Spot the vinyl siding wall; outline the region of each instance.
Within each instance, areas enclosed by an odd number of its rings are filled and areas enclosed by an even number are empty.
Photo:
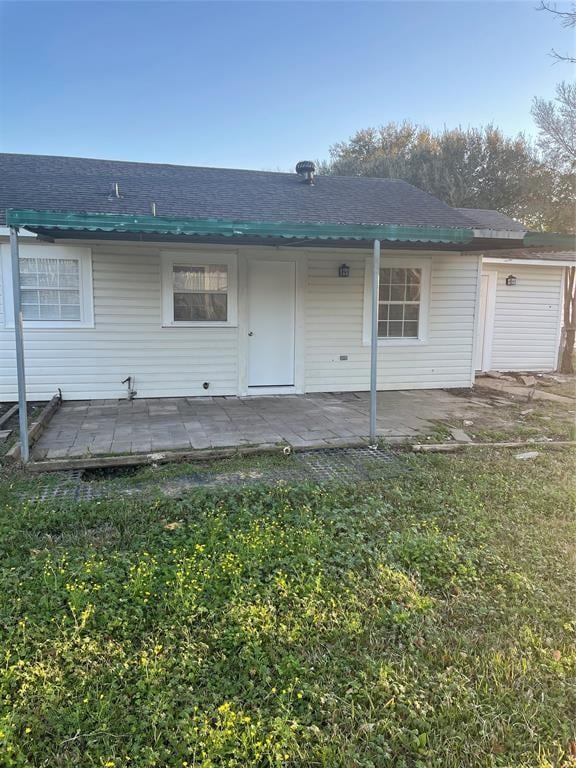
[[[120,382],[128,376],[134,376],[138,397],[227,395],[238,394],[239,328],[161,328],[161,285],[159,247],[108,244],[92,245],[94,328],[46,329],[24,329],[28,396],[33,399],[47,399],[60,387],[66,399],[110,398],[125,397],[127,387]],[[302,356],[305,392],[366,390],[369,386],[370,347],[363,343],[364,280],[367,252],[326,250],[298,254],[304,268],[304,327]],[[478,257],[474,255],[437,253],[432,258],[427,343],[415,345],[379,347],[379,389],[471,386],[478,267]],[[0,400],[16,399],[14,330],[0,323]],[[338,278],[338,266],[344,261],[351,266],[350,278]],[[201,387],[204,381],[211,383],[208,392]],[[383,252],[383,266],[388,252]]]
[[[473,254],[435,254],[431,260],[431,277],[427,340],[424,344],[380,345],[378,352],[378,388],[383,389],[450,387],[467,387],[471,385],[471,376],[478,272],[478,257]],[[327,391],[364,390],[369,388],[370,346],[363,343],[363,320],[365,268],[372,269],[364,254],[310,254],[308,261],[308,281],[306,303],[306,387],[309,392]],[[338,264],[345,260],[350,267],[350,278],[338,278]],[[383,251],[381,265],[386,266],[387,252]],[[404,252],[402,258],[410,259],[411,255]],[[412,258],[420,259],[423,255],[415,253]],[[340,356],[347,356],[348,360],[340,360]]]
[[[234,394],[237,386],[237,328],[162,328],[160,261],[158,250],[141,247],[93,246],[94,328],[48,329],[25,329],[26,380],[29,397],[39,399],[51,397],[60,386],[66,399],[115,398],[126,396],[127,387],[120,382],[128,376],[135,376],[135,387],[139,396],[155,397],[208,394],[202,387],[204,381],[210,382],[209,395]],[[16,395],[14,328],[0,328],[0,399],[14,399]]]
[[[535,371],[554,370],[557,365],[560,326],[562,310],[562,284],[563,268],[552,266],[495,265],[486,263],[483,271],[497,271],[497,282],[493,332],[491,369],[505,371]],[[506,286],[506,277],[511,274],[517,277],[517,285]]]

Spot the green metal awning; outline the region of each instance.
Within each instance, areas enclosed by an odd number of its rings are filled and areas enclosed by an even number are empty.
[[[449,228],[385,225],[380,226],[316,223],[249,221],[213,219],[189,219],[123,214],[91,213],[68,213],[30,210],[8,209],[6,216],[6,225],[32,229],[146,234],[178,236],[258,237],[269,238],[332,240],[336,239],[366,241],[378,240],[408,242],[463,244],[471,242],[474,237],[473,230],[464,228]]]
[[[573,251],[576,250],[576,234],[544,232],[528,232],[524,237],[524,245],[527,247],[531,246],[538,247],[547,247]]]

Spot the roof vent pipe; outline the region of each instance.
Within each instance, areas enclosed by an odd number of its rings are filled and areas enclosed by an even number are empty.
[[[308,184],[313,185],[316,171],[316,167],[314,162],[310,161],[299,161],[296,166],[296,173],[304,177]]]
[[[114,182],[112,186],[112,190],[108,197],[109,200],[118,199],[124,198],[123,197],[123,196],[120,192],[120,190],[118,182]]]

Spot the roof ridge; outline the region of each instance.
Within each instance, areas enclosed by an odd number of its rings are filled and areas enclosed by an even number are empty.
[[[72,160],[141,166],[148,166],[152,167],[218,171],[225,171],[235,173],[245,173],[293,177],[297,175],[295,171],[274,171],[261,169],[241,168],[233,168],[226,166],[196,165],[187,165],[179,163],[167,163],[131,160],[122,160],[98,157],[91,157],[68,155],[60,155],[25,153],[0,152],[0,157],[7,157],[39,159]],[[424,192],[406,180],[393,177],[365,176],[360,174],[354,175],[330,174],[316,174],[318,178],[361,179],[383,182],[398,182],[409,185]]]

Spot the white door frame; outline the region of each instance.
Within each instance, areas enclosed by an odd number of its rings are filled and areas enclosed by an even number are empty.
[[[484,327],[480,328],[480,323],[478,323],[478,337],[477,344],[480,344],[480,334],[482,334],[483,341],[482,346],[482,358],[480,368],[476,368],[476,359],[474,359],[474,366],[477,371],[483,372],[491,369],[495,314],[496,298],[498,275],[497,271],[483,269],[480,276],[488,276],[487,292],[484,322]],[[480,305],[478,311],[480,321]]]
[[[258,396],[278,394],[300,394],[304,392],[304,315],[307,255],[304,251],[296,253],[278,249],[260,253],[239,252],[239,301],[238,324],[238,371],[239,375],[238,388],[239,396]],[[295,335],[294,386],[270,387],[248,387],[248,330],[248,308],[249,294],[248,275],[249,265],[258,261],[282,261],[294,263],[296,272],[295,285]]]

